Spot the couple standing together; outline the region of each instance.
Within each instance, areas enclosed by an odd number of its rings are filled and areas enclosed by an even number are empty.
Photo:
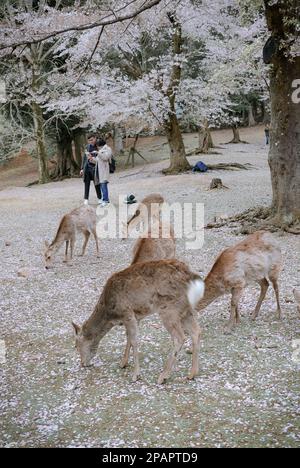
[[[84,204],[88,205],[89,201],[90,187],[91,182],[94,182],[96,192],[99,204],[103,207],[109,205],[108,182],[109,184],[110,165],[112,158],[112,149],[107,145],[105,140],[101,139],[97,139],[96,135],[90,135],[88,138],[88,145],[87,150],[83,158],[82,167],[80,175],[83,176],[83,180],[85,185],[84,196]]]

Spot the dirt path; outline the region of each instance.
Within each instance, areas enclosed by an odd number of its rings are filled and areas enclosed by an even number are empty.
[[[163,387],[156,386],[157,378],[170,347],[169,337],[155,316],[141,323],[141,348],[142,380],[136,384],[131,383],[132,368],[121,370],[119,365],[125,341],[123,328],[113,330],[100,344],[94,369],[81,371],[75,351],[70,321],[74,320],[80,323],[89,316],[105,282],[112,272],[129,265],[132,241],[104,240],[101,244],[102,257],[97,261],[92,241],[85,259],[76,257],[72,267],[62,264],[62,256],[57,257],[54,270],[44,271],[42,260],[43,241],[52,239],[61,215],[82,203],[82,181],[78,179],[44,186],[6,188],[0,192],[1,237],[0,291],[1,323],[0,340],[4,340],[7,348],[7,362],[0,365],[0,445],[6,447],[86,446],[219,447],[297,447],[300,441],[299,414],[299,366],[292,361],[292,341],[300,338],[300,321],[292,295],[293,286],[300,285],[300,238],[287,235],[280,238],[285,260],[281,283],[284,318],[281,323],[274,319],[275,302],[271,290],[256,324],[250,323],[249,316],[258,298],[258,289],[254,286],[246,291],[242,304],[242,325],[229,337],[222,332],[229,316],[227,297],[210,306],[199,318],[203,331],[200,376],[193,382],[186,382],[186,376],[191,357],[183,352],[170,382]],[[163,147],[159,155],[163,161],[148,165],[138,174],[142,167],[115,174],[110,184],[111,200],[117,205],[120,197],[133,192],[139,199],[150,192],[160,191],[169,202],[204,202],[207,222],[221,214],[232,214],[256,205],[269,205],[271,198],[270,179],[262,128],[243,131],[243,137],[251,144],[223,146],[222,155],[199,158],[209,162],[232,162],[253,163],[257,169],[245,172],[219,172],[202,175],[188,174],[176,177],[163,177],[159,171],[167,165],[167,148]],[[178,240],[178,256],[196,270],[207,274],[218,252],[239,240],[232,231],[222,229],[206,233],[204,249],[195,252],[186,250],[184,240]],[[211,192],[207,191],[211,178],[220,176],[230,190]],[[215,137],[220,144],[230,139],[231,132],[218,132]],[[30,271],[27,279],[16,277],[20,267]],[[189,136],[187,142],[192,148],[195,136]]]

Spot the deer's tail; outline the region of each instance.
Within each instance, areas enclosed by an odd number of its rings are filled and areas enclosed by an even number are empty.
[[[195,308],[199,301],[203,298],[205,290],[205,285],[204,283],[200,278],[189,283],[187,295],[188,295],[188,299],[190,304],[192,308]]]

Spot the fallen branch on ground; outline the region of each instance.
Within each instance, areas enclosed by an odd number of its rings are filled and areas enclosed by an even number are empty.
[[[300,235],[300,223],[290,225],[280,224],[274,220],[271,208],[267,207],[256,207],[234,216],[230,217],[226,220],[219,222],[210,223],[205,226],[205,229],[215,229],[223,227],[230,227],[230,225],[240,223],[241,225],[240,229],[235,234],[249,235],[259,230],[266,230],[272,232],[284,232],[295,235]]]
[[[237,170],[250,170],[255,168],[256,167],[249,163],[244,164],[236,163],[218,163],[220,164],[207,165],[208,169],[211,170],[228,170],[232,171]]]
[[[202,154],[209,155],[221,155],[222,153],[214,151],[210,151],[206,152],[198,148],[198,149],[191,150],[186,153],[187,158],[188,157]],[[220,149],[222,149],[221,147]]]

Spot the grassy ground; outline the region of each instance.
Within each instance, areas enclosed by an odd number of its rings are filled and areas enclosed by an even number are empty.
[[[170,339],[156,316],[150,317],[141,324],[141,350],[142,380],[135,384],[131,383],[132,368],[121,370],[119,365],[125,342],[125,334],[122,328],[114,329],[100,344],[94,368],[87,370],[81,369],[76,355],[70,322],[74,320],[80,323],[89,316],[110,273],[128,266],[133,241],[107,240],[101,242],[101,259],[95,257],[95,247],[91,241],[86,258],[76,257],[72,266],[62,265],[62,254],[58,256],[53,271],[44,271],[42,259],[43,241],[53,237],[61,216],[81,203],[82,183],[79,179],[23,189],[21,175],[16,182],[5,176],[6,185],[0,193],[1,237],[0,291],[1,321],[0,340],[4,340],[7,348],[7,362],[0,365],[0,445],[6,447],[102,446],[115,447],[179,447],[297,447],[300,441],[299,404],[299,366],[292,361],[292,341],[300,338],[300,319],[293,301],[292,288],[300,284],[300,238],[288,235],[280,237],[285,261],[281,282],[281,292],[284,317],[281,322],[275,321],[275,298],[270,290],[257,323],[250,323],[249,316],[255,305],[259,292],[255,285],[246,291],[241,305],[242,323],[232,335],[226,337],[223,332],[228,316],[229,297],[213,304],[198,317],[203,330],[200,375],[194,382],[187,382],[186,377],[191,357],[183,351],[171,380],[164,386],[157,386],[156,381],[170,347]],[[140,142],[143,153],[150,158],[152,153],[161,161],[120,172],[113,176],[110,186],[112,202],[117,206],[120,194],[134,193],[139,199],[150,192],[160,191],[169,202],[204,202],[207,222],[222,214],[233,214],[256,205],[268,205],[272,199],[266,149],[263,140],[263,129],[256,128],[242,132],[249,145],[225,145],[218,156],[201,157],[207,162],[238,162],[255,164],[255,169],[245,172],[217,172],[204,175],[187,174],[176,177],[163,177],[159,171],[166,166],[167,148],[161,139]],[[221,250],[239,240],[233,231],[223,228],[206,233],[204,249],[195,252],[186,250],[184,239],[178,241],[178,257],[190,264],[195,271],[207,273]],[[221,177],[230,190],[211,192],[207,190],[211,177]],[[219,144],[230,140],[231,132],[217,132],[214,136]],[[195,146],[195,135],[186,136],[187,147]],[[19,269],[27,269],[27,279],[16,276]]]

